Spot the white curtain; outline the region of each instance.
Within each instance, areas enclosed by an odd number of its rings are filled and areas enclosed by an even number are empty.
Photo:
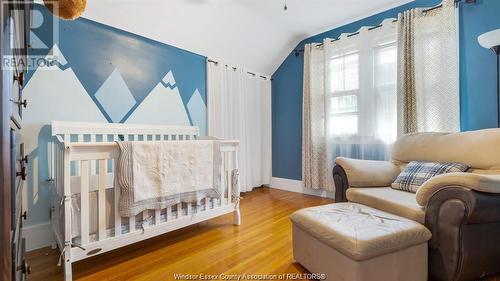
[[[326,146],[320,141],[312,141],[310,145],[318,147],[317,151],[326,151],[327,169],[321,169],[321,166],[310,165],[304,173],[312,174],[319,169],[329,181],[321,186],[315,186],[308,182],[304,181],[305,187],[332,190],[333,186],[332,178],[329,174],[333,166],[334,159],[339,156],[362,159],[384,160],[389,158],[390,147],[397,137],[396,102],[397,49],[396,38],[396,24],[391,20],[386,20],[381,27],[373,28],[363,27],[358,34],[351,36],[343,35],[337,40],[325,39],[322,52],[315,47],[311,49],[307,64],[311,74],[303,95],[309,95],[309,104],[303,104],[309,109],[305,118],[310,118],[309,126],[303,126],[311,140],[325,140]],[[304,153],[305,161],[310,163],[315,161],[308,158],[307,149]],[[317,54],[323,54],[322,59],[317,59]],[[324,124],[322,130],[320,126],[313,124]]]
[[[457,23],[457,11],[453,0],[443,0],[442,7],[426,12],[422,9],[413,9],[399,15],[398,42],[399,57],[398,62],[398,90],[399,130],[400,134],[406,133],[431,131],[440,132],[455,132],[460,130],[459,70]]]
[[[269,78],[263,78],[258,75],[253,75],[240,68],[234,68],[221,62],[215,63],[207,61],[208,135],[225,139],[235,139],[240,141],[239,150],[239,162],[240,184],[242,192],[250,191],[255,187],[270,183],[271,173],[271,83]]]

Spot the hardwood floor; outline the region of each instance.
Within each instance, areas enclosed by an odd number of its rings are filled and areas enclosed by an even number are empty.
[[[292,260],[291,236],[291,224],[288,216],[299,208],[332,203],[332,200],[273,189],[259,188],[244,196],[241,202],[242,226],[232,226],[232,215],[227,215],[110,252],[73,264],[74,280],[174,280],[175,273],[210,274],[263,274],[302,273],[307,271]],[[28,253],[28,260],[32,267],[32,273],[27,280],[63,280],[62,268],[56,266],[59,256],[58,251],[45,248]]]
[[[312,196],[266,188],[259,188],[245,195],[241,202],[242,226],[232,226],[232,215],[227,215],[132,245],[79,262],[73,265],[74,280],[138,280],[165,281],[174,280],[174,274],[222,274],[261,274],[306,273],[305,269],[292,260],[291,227],[289,215],[298,209],[306,207],[331,203],[334,201]],[[63,280],[62,268],[56,266],[59,256],[58,251],[45,248],[28,253],[28,260],[32,267],[32,274],[28,276],[28,281],[43,280]],[[487,278],[482,281],[500,281],[500,276]]]

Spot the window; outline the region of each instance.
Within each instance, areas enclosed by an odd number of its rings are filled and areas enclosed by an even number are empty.
[[[396,138],[397,129],[396,118],[396,103],[397,47],[394,41],[388,41],[368,47],[359,46],[366,49],[347,52],[331,58],[329,62],[330,95],[327,99],[329,103],[328,108],[328,129],[330,137],[353,137],[358,136],[381,140],[392,140]],[[374,121],[378,126],[370,125]]]
[[[330,62],[331,75],[330,79],[331,83],[330,87],[331,91],[329,114],[329,133],[334,136],[353,135],[358,133],[358,102],[359,80],[359,54],[356,52],[353,52],[332,58]]]
[[[389,143],[393,141],[397,138],[397,124],[396,120],[397,112],[396,87],[397,73],[397,47],[395,42],[391,42],[377,47],[374,51],[374,101],[376,111],[374,115],[378,125],[374,129],[373,135],[378,139]]]

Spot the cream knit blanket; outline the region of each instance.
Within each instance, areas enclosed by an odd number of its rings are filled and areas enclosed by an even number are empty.
[[[120,201],[119,208],[121,216],[126,217],[132,216],[148,209],[162,209],[183,202],[187,203],[198,202],[205,197],[214,198],[220,198],[221,190],[221,154],[219,141],[207,140],[199,140],[193,141],[185,140],[183,141],[125,142],[117,142],[120,148],[120,154],[117,165],[116,181],[120,189]]]

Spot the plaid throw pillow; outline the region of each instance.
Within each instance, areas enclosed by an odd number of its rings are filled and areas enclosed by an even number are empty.
[[[400,190],[409,192],[416,193],[418,189],[424,182],[433,177],[442,174],[456,172],[464,172],[468,170],[469,166],[465,164],[459,163],[443,163],[433,162],[411,161],[406,167],[398,176],[394,183],[392,183],[392,188]]]

